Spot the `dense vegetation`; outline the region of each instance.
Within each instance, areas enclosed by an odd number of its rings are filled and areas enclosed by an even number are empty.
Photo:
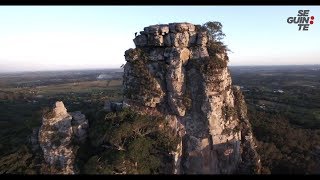
[[[249,111],[251,123],[252,123],[254,134],[258,141],[258,153],[260,154],[263,167],[263,173],[300,174],[319,173],[319,155],[320,130],[308,130],[295,127],[289,123],[289,119],[284,115],[251,110]]]
[[[258,142],[258,153],[260,154],[263,167],[263,173],[282,174],[315,174],[319,173],[320,166],[319,162],[320,154],[320,120],[318,116],[320,97],[320,85],[319,83],[320,71],[311,66],[282,66],[278,67],[231,67],[231,72],[234,84],[240,85],[245,96],[248,107],[248,114],[253,128],[253,132]]]
[[[167,123],[164,117],[155,117],[137,114],[129,109],[125,109],[124,111],[118,112],[109,112],[99,111],[94,119],[91,119],[91,125],[89,131],[90,143],[87,145],[88,151],[79,155],[83,162],[78,164],[80,164],[83,173],[94,174],[121,174],[125,172],[131,174],[144,174],[171,173],[172,158],[168,155],[175,150],[178,140],[175,135],[166,124]]]

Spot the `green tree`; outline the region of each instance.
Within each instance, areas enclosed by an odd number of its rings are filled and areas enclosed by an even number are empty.
[[[224,53],[227,51],[231,51],[222,41],[225,36],[226,36],[223,32],[222,30],[223,26],[220,22],[216,21],[209,21],[202,25],[202,30],[207,32],[208,34],[208,44],[207,44],[209,56],[214,55],[217,53]]]
[[[222,27],[223,27],[221,23],[217,21],[209,21],[202,25],[204,26],[202,26],[208,33],[209,41],[214,41],[221,42],[222,39],[226,36],[222,31]]]

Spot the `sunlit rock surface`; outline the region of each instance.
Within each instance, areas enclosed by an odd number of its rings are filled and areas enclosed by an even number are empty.
[[[165,115],[169,121],[172,128],[181,139],[176,151],[172,153],[174,160],[174,168],[171,173],[182,174],[224,174],[243,173],[247,174],[260,172],[260,160],[255,148],[255,142],[252,136],[251,126],[247,118],[246,104],[239,88],[233,87],[228,67],[213,68],[207,67],[208,61],[218,60],[222,62],[228,62],[227,52],[209,55],[207,44],[208,40],[208,34],[199,30],[199,26],[188,23],[171,23],[145,27],[134,39],[136,49],[130,49],[125,52],[125,58],[127,62],[124,67],[124,102],[134,108],[147,114],[158,113]]]

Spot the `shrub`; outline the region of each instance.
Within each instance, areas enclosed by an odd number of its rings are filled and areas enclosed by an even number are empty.
[[[219,72],[219,70],[227,67],[227,62],[221,59],[214,56],[210,57],[208,57],[197,59],[190,59],[187,65],[186,70],[188,70],[192,68],[194,68],[206,76],[213,76]]]
[[[24,174],[28,172],[28,173],[33,174],[35,173],[35,167],[33,167],[34,165],[32,161],[32,155],[27,147],[28,146],[22,145],[16,152],[0,158],[0,173],[3,174],[9,173],[10,174]]]
[[[191,100],[190,95],[186,94],[184,94],[182,98],[183,105],[185,106],[187,110],[191,108],[192,106],[192,98]]]
[[[231,118],[232,117],[236,116],[237,114],[237,112],[235,108],[230,106],[224,106],[222,110],[223,115],[225,115],[225,119],[227,120]]]
[[[53,110],[49,109],[51,108],[46,107],[42,109],[42,113],[44,118],[49,119],[53,118],[54,116],[55,118],[55,112],[54,114]]]
[[[227,46],[222,43],[223,42],[208,41],[207,46],[207,48],[209,56],[215,56],[218,52],[218,54],[222,53],[226,53],[228,50]],[[228,55],[226,59],[227,61],[228,59]]]
[[[133,51],[140,58],[132,62],[128,62],[132,69],[130,76],[134,77],[134,80],[129,81],[127,80],[126,79],[127,85],[124,89],[124,96],[130,99],[135,100],[142,100],[139,98],[144,97],[153,97],[157,96],[160,97],[161,95],[161,89],[156,88],[156,80],[149,71],[147,65],[149,62],[148,55],[141,49],[137,48]]]

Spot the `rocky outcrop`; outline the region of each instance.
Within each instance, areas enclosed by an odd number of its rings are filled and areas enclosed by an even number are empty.
[[[241,133],[241,145],[242,159],[242,163],[240,164],[238,172],[241,173],[245,174],[252,173],[260,173],[262,166],[260,161],[260,157],[255,149],[257,146],[255,142],[255,140],[252,133],[252,129],[248,118],[247,115],[247,107],[243,96],[239,86],[235,86],[233,87],[233,91],[235,98],[235,105],[239,120],[240,120],[240,126],[242,130]]]
[[[44,160],[51,169],[55,169],[50,172],[46,172],[44,173],[73,174],[76,172],[74,162],[78,146],[76,144],[83,143],[86,139],[87,134],[88,122],[84,115],[79,112],[68,113],[62,101],[57,101],[53,109],[45,114],[42,121],[42,125],[40,128],[38,137],[40,146],[43,152]]]
[[[103,108],[106,112],[117,112],[122,110],[127,107],[128,107],[128,104],[127,104],[123,102],[118,102],[106,101]]]
[[[87,137],[88,121],[85,116],[85,115],[80,112],[81,111],[77,111],[75,112],[71,112],[70,114],[72,117],[71,123],[73,132],[74,139],[76,143],[84,143]]]
[[[124,67],[124,102],[141,113],[156,113],[165,115],[171,127],[181,139],[176,152],[173,152],[174,166],[172,173],[183,174],[220,174],[243,173],[259,173],[260,160],[256,152],[250,124],[246,115],[246,106],[240,90],[232,88],[232,81],[227,67],[228,57],[226,52],[208,47],[209,36],[207,31],[203,31],[201,26],[188,23],[170,23],[172,24],[155,25],[144,28],[134,40],[136,48],[127,50],[125,54],[126,63]]]

